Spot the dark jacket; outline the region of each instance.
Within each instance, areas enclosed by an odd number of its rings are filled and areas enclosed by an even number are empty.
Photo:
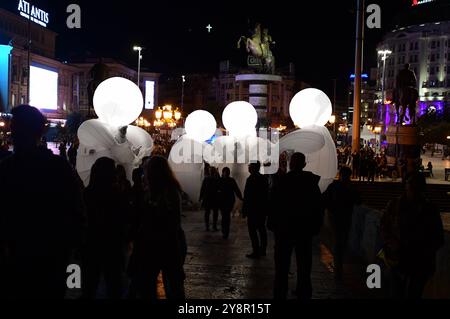
[[[269,187],[267,178],[263,175],[259,173],[252,175],[247,179],[244,193],[243,214],[244,217],[266,217],[269,209],[268,205]]]
[[[207,209],[218,209],[219,207],[219,178],[213,177],[206,177],[203,182],[201,187],[199,200],[202,202],[203,207]]]
[[[278,205],[278,209],[272,211],[269,217],[268,226],[270,230],[274,231],[277,236],[285,236],[293,239],[314,236],[319,232],[323,222],[323,204],[320,189],[318,185],[320,177],[310,172],[292,172],[292,171],[282,177],[278,188],[273,195]]]
[[[444,235],[442,221],[439,211],[430,201],[424,198],[418,199],[414,202],[408,202],[404,195],[398,199],[394,200],[389,203],[381,221],[381,234],[384,244],[384,251],[387,258],[396,263],[399,270],[405,274],[414,275],[420,274],[431,275],[434,273],[436,264],[436,254],[439,249],[444,243]]]
[[[355,205],[360,203],[359,195],[355,188],[351,184],[347,184],[340,181],[334,181],[327,189],[323,195],[324,203],[329,213],[334,226],[337,228],[349,228],[351,224],[352,216]]]
[[[136,266],[143,267],[149,266],[156,267],[161,267],[182,266],[184,262],[187,252],[187,246],[184,232],[181,225],[181,194],[175,190],[171,190],[166,194],[157,199],[151,197],[147,191],[145,198],[144,209],[140,215],[138,223],[132,259],[130,267]]]
[[[127,240],[127,232],[131,208],[127,197],[116,188],[107,189],[103,187],[96,189],[89,187],[84,191],[84,197],[87,215],[87,243],[90,248],[104,249],[113,247],[122,248]]]
[[[81,243],[82,225],[84,221],[84,210],[81,193],[76,174],[70,166],[68,162],[46,150],[36,148],[35,150],[25,153],[15,154],[3,160],[0,164],[0,193],[3,199],[0,211],[0,245],[6,246],[11,256],[27,257],[32,256],[50,256],[61,255],[75,247],[79,247]]]
[[[232,210],[234,206],[235,202],[235,196],[242,200],[243,198],[240,190],[236,182],[233,178],[221,178],[219,182],[219,200],[220,208],[226,210]]]

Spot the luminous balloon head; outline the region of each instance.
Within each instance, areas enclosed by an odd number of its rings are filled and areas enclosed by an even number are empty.
[[[332,105],[330,100],[326,94],[320,90],[312,88],[309,88],[301,91],[295,95],[290,104],[290,116],[296,126],[303,128],[314,125],[323,126],[328,122],[332,114]]]
[[[196,141],[201,143],[206,141],[210,139],[215,133],[217,128],[217,124],[215,119],[213,115],[207,111],[201,110],[197,110],[189,115],[186,120],[185,124],[186,136]]]
[[[128,79],[117,77],[113,77],[102,82],[97,88],[94,95],[93,100],[95,111],[100,120],[112,126],[117,127],[129,125],[137,119],[141,113],[143,108],[143,97],[139,87]]]
[[[228,105],[225,109],[222,116],[222,120],[225,127],[229,132],[229,136],[240,137],[250,135],[254,132],[257,124],[258,118],[257,113],[255,109],[250,103],[243,101],[237,101],[239,102],[234,102]]]

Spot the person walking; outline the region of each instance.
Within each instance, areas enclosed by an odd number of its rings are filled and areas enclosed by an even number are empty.
[[[220,209],[222,217],[222,233],[224,239],[228,239],[230,233],[231,213],[234,207],[236,198],[243,200],[242,194],[235,180],[231,176],[231,170],[226,166],[222,171],[222,177],[219,182],[218,188],[219,192],[219,197]]]
[[[439,212],[435,205],[425,196],[426,186],[425,177],[419,173],[412,173],[407,177],[405,191],[403,195],[389,203],[381,221],[381,235],[383,242],[383,249],[380,256],[391,270],[392,280],[392,297],[402,299],[421,299],[428,280],[435,274],[436,264],[436,255],[438,251],[444,244],[444,234],[442,220]]]
[[[352,218],[354,206],[359,203],[359,195],[352,185],[351,180],[352,170],[347,167],[343,167],[340,171],[338,181],[334,181],[327,189],[323,196],[324,198],[325,205],[330,215],[334,238],[333,244],[334,248],[333,251],[334,259],[335,275],[336,279],[342,279],[343,267],[343,261],[348,242],[349,235],[352,223]]]
[[[428,161],[427,168],[430,174],[430,177],[434,178],[433,169],[433,165],[431,161],[429,163]]]
[[[266,225],[268,210],[268,196],[269,192],[268,187],[268,182],[265,176],[261,174],[260,175],[261,163],[259,162],[249,164],[249,169],[250,177],[247,179],[244,192],[243,212],[243,217],[247,219],[248,229],[253,251],[245,257],[252,259],[257,259],[266,256],[267,242],[267,232]]]
[[[149,160],[145,171],[147,186],[144,197],[144,207],[138,219],[138,223],[134,228],[136,232],[133,237],[134,245],[128,272],[132,276],[131,284],[135,290],[137,298],[157,300],[157,283],[158,275],[162,272],[166,297],[170,299],[181,300],[185,299],[184,283],[185,275],[183,268],[187,252],[186,238],[181,223],[181,187],[174,175],[166,159],[159,156],[154,156]]]
[[[84,276],[83,295],[84,299],[95,299],[101,276],[103,276],[106,284],[106,292],[109,299],[120,299],[124,291],[123,274],[124,276],[127,241],[127,235],[130,207],[128,198],[120,189],[118,184],[115,161],[109,158],[104,157],[97,160],[91,170],[91,175],[89,185],[85,191],[84,196],[87,213],[87,238],[84,253],[83,272]]]
[[[21,105],[12,109],[11,132],[15,152],[0,163],[0,193],[4,199],[0,212],[0,299],[64,299],[66,291],[67,269],[74,251],[81,247],[84,212],[81,189],[75,173],[67,161],[40,147],[40,141],[45,129],[46,119],[36,108],[26,105]],[[47,200],[50,194],[52,199],[50,204]]]
[[[215,167],[209,167],[209,176],[205,177],[201,187],[199,200],[202,204],[202,206],[205,210],[204,218],[206,231],[210,231],[210,219],[211,211],[213,214],[213,231],[218,231],[217,225],[218,221],[219,213],[219,200],[218,202],[219,183],[220,175]]]
[[[279,209],[270,213],[268,223],[275,236],[275,266],[274,299],[286,299],[288,290],[288,277],[291,261],[291,253],[295,250],[297,262],[297,285],[296,294],[299,299],[310,299],[312,295],[311,271],[312,267],[312,240],[319,232],[323,222],[323,211],[321,193],[318,185],[320,177],[310,172],[305,172],[306,162],[305,154],[296,153],[291,156],[290,171],[283,178],[276,193]]]

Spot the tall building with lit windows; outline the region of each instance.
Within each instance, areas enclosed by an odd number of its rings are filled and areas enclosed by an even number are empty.
[[[386,35],[383,40],[378,46],[378,51],[387,50],[391,52],[384,62],[383,55],[379,54],[377,83],[379,100],[381,102],[383,82],[385,83],[385,99],[386,105],[378,111],[380,118],[385,121],[386,125],[393,124],[395,120],[395,112],[392,103],[396,79],[400,70],[404,68],[405,64],[409,63],[417,78],[417,84],[420,97],[418,111],[419,117],[428,112],[435,112],[442,113],[450,107],[450,1],[437,1],[414,1],[412,6],[397,19],[397,27]]]

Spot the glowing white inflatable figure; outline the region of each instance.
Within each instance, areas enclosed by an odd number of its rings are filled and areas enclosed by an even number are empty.
[[[99,85],[94,95],[94,107],[99,119],[86,121],[80,127],[78,131],[78,137],[80,142],[80,146],[77,157],[77,170],[85,185],[89,185],[90,171],[92,166],[96,160],[102,157],[108,157],[116,161],[116,163],[124,166],[126,170],[128,179],[132,182],[132,171],[139,166],[143,158],[150,155],[153,147],[153,141],[150,135],[143,129],[133,126],[127,126],[136,120],[142,111],[143,103],[143,98],[140,89],[132,82],[123,78],[114,77],[106,80]]]
[[[328,130],[325,125],[331,117],[332,113],[332,108],[331,101],[325,93],[316,89],[305,89],[298,93],[292,100],[290,106],[290,114],[293,121],[301,129],[293,132],[283,137],[280,141],[280,152],[300,152],[306,155],[307,161],[307,165],[305,170],[310,171],[321,177],[319,185],[322,192],[324,192],[336,176],[338,168],[335,143]]]

